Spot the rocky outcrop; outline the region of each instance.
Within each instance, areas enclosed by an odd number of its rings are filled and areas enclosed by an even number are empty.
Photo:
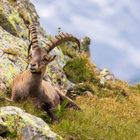
[[[91,39],[88,37],[83,37],[85,38],[81,39],[81,51],[88,53],[90,56],[90,50],[89,46],[91,43]]]
[[[7,136],[15,138],[19,138],[23,140],[57,140],[57,139],[61,140],[62,138],[55,133],[51,131],[49,127],[43,120],[39,118],[34,116],[27,113],[23,110],[19,108],[12,106],[8,106],[6,107],[1,107],[0,110],[0,136],[4,137]]]
[[[22,110],[18,108],[14,107],[6,106],[8,107],[1,107],[5,104],[1,103],[5,101],[6,93],[10,93],[13,78],[18,74],[25,70],[28,66],[28,58],[27,60],[28,47],[30,43],[30,37],[28,28],[28,24],[37,23],[38,25],[37,29],[39,42],[40,47],[45,47],[46,43],[51,36],[48,36],[40,25],[39,21],[39,17],[37,13],[33,4],[28,0],[0,0],[0,100],[1,101],[0,108],[1,106],[0,115],[0,140],[2,136],[11,135],[11,137],[22,136],[22,139],[28,140],[33,139],[39,139],[43,140],[48,139],[54,140],[53,139],[61,138],[50,130],[48,125],[42,120],[36,117],[26,113]],[[50,53],[57,56],[53,62],[48,65],[44,79],[51,82],[53,85],[57,86],[63,90],[68,88],[73,85],[70,81],[68,81],[63,70],[63,67],[66,63],[67,58],[62,52],[60,48],[56,48]]]
[[[6,93],[9,88],[11,87],[12,80],[14,76],[23,71],[27,68],[28,64],[27,57],[28,47],[30,43],[29,34],[28,28],[27,27],[30,23],[34,23],[34,22],[38,23],[38,30],[37,28],[40,47],[44,47],[48,39],[48,36],[47,36],[45,31],[41,28],[39,21],[39,17],[37,13],[33,4],[28,0],[1,0],[0,3],[0,96],[2,92],[3,93]],[[44,79],[49,81],[53,84],[62,88],[63,89],[67,88],[72,85],[67,79],[63,71],[63,67],[65,64],[67,59],[66,58],[63,54],[60,49],[56,48],[50,53],[57,55],[57,57],[55,61],[50,64],[49,65],[45,74]]]
[[[12,80],[15,75],[26,69],[27,65],[27,61],[26,56],[27,58],[27,52],[30,41],[29,40],[29,33],[27,26],[25,22],[28,18],[28,22],[33,22],[36,18],[37,22],[39,18],[32,4],[27,0],[23,0],[22,2],[18,0],[1,0],[0,3],[0,63],[0,92],[6,92],[6,88],[7,90],[10,86]]]

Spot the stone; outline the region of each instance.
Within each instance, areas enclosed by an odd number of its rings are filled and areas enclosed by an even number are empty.
[[[38,140],[57,140],[57,139],[61,140],[63,138],[61,137],[52,131],[50,129],[48,125],[42,119],[27,113],[23,110],[17,107],[13,106],[8,106],[4,107],[1,107],[0,110],[0,130],[2,125],[3,127],[2,132],[0,134],[5,131],[9,130],[10,133],[15,133],[23,139],[21,140],[33,140],[31,139]]]
[[[88,97],[93,97],[93,95],[90,91],[86,91],[82,94]]]
[[[91,39],[90,38],[86,36],[87,37],[85,37],[80,40],[81,44],[81,51],[83,51],[89,54],[90,56],[90,51],[89,46],[91,43]]]
[[[115,81],[115,76],[114,75],[110,73],[108,69],[105,68],[101,70],[99,76],[100,74],[100,84],[103,85],[107,82],[105,81],[110,81],[111,79],[112,82]]]
[[[6,128],[8,127],[2,124],[0,124],[0,136],[2,136],[8,132],[9,132],[8,128]]]

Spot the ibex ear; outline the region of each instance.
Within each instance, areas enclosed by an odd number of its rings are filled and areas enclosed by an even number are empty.
[[[55,59],[56,57],[56,55],[51,55],[53,56],[49,56],[46,58],[48,62],[49,63]]]

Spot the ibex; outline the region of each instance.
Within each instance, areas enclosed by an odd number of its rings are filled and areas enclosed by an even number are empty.
[[[57,121],[58,119],[54,112],[54,111],[58,104],[61,104],[65,99],[68,103],[68,106],[78,110],[80,110],[80,108],[69,98],[62,93],[58,88],[54,87],[48,82],[42,79],[45,72],[47,64],[54,60],[55,56],[51,56],[50,57],[49,52],[57,46],[66,41],[71,41],[75,42],[80,46],[79,40],[71,35],[72,34],[66,34],[62,33],[57,36],[56,36],[47,43],[46,42],[46,47],[39,47],[39,45],[37,35],[36,27],[35,25],[31,25],[30,24],[29,29],[31,36],[31,40],[32,44],[30,48],[29,49],[29,59],[30,57],[29,64],[29,68],[22,73],[15,77],[13,81],[12,91],[12,95],[11,99],[16,102],[25,100],[29,97],[33,102],[36,107],[43,108],[48,114],[51,117],[52,121]]]

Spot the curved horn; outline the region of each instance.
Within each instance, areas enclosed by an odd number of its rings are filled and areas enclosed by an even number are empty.
[[[46,44],[46,48],[48,52],[49,52],[57,46],[64,42],[69,41],[76,42],[78,44],[79,50],[80,52],[80,42],[77,38],[70,34],[66,33],[62,33],[64,32],[61,33],[53,38],[47,43]]]
[[[29,52],[32,44],[32,49],[39,47],[38,39],[37,34],[36,28],[36,24],[31,24],[33,25],[29,25],[29,30],[31,37],[31,45],[28,47],[30,47],[29,50]]]

